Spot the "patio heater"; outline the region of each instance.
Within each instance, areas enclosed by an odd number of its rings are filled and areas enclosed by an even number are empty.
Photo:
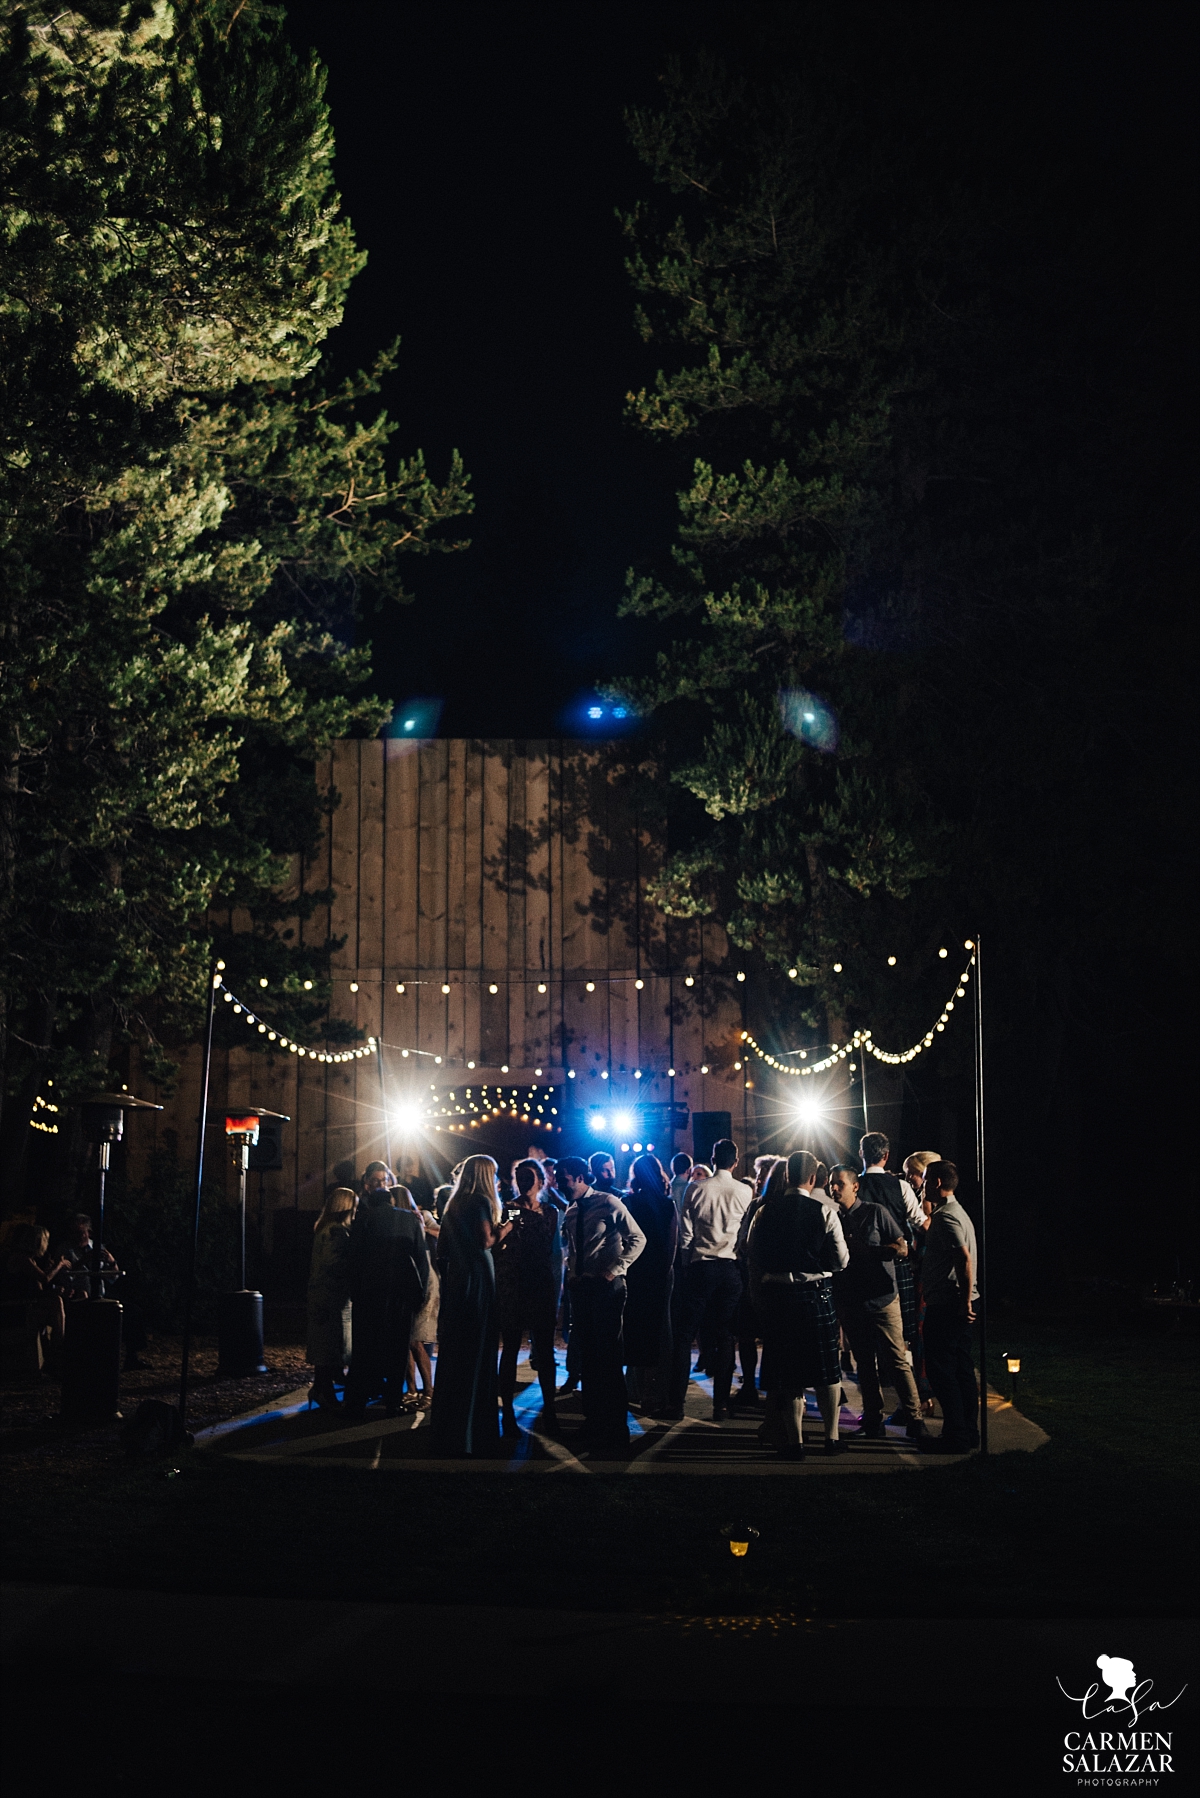
[[[239,1290],[223,1295],[220,1302],[218,1329],[219,1355],[217,1377],[244,1377],[267,1372],[263,1350],[263,1301],[261,1292],[247,1289],[246,1248],[246,1193],[250,1151],[258,1144],[261,1120],[266,1117],[290,1122],[289,1116],[261,1107],[245,1107],[225,1113],[224,1126],[234,1165],[239,1172]]]
[[[87,1301],[67,1305],[62,1384],[62,1416],[77,1422],[107,1422],[119,1418],[119,1385],[121,1362],[122,1304],[117,1300],[104,1298],[103,1255],[107,1174],[110,1166],[112,1144],[123,1140],[124,1112],[135,1110],[161,1111],[164,1107],[123,1092],[100,1092],[81,1105],[84,1137],[98,1146],[98,1210]]]

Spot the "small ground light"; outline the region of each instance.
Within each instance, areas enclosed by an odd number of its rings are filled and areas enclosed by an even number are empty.
[[[1006,1353],[1004,1358],[1007,1371],[1010,1377],[1010,1391],[1011,1401],[1015,1406],[1018,1387],[1018,1378],[1021,1366],[1020,1356]]]
[[[743,1558],[748,1555],[751,1545],[759,1539],[759,1530],[740,1520],[724,1526],[719,1533],[726,1540],[731,1554],[736,1558]]]

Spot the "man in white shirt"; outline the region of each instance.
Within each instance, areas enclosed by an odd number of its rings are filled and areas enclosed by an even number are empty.
[[[714,1342],[713,1391],[713,1422],[727,1418],[734,1365],[733,1321],[744,1286],[735,1253],[739,1227],[752,1195],[750,1186],[733,1177],[740,1153],[733,1142],[725,1138],[713,1146],[713,1177],[691,1188],[685,1200],[681,1221],[680,1254],[683,1265],[683,1296],[675,1345],[669,1415],[682,1418],[691,1365],[692,1340],[702,1329]]]

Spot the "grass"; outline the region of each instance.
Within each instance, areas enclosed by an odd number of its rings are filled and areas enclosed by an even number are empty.
[[[789,1612],[812,1616],[1145,1616],[1186,1614],[1195,1494],[1193,1413],[1200,1393],[1195,1339],[1164,1333],[1157,1320],[1098,1321],[1095,1317],[1008,1312],[993,1324],[993,1341],[1022,1354],[1020,1407],[1052,1436],[1043,1450],[901,1474],[826,1478],[402,1475],[313,1466],[239,1464],[196,1453],[182,1457],[183,1477],[164,1480],[161,1467],[110,1465],[82,1477],[27,1463],[8,1491],[5,1575],[20,1580],[66,1580],[165,1589],[694,1614]],[[734,1563],[717,1532],[739,1514],[761,1531],[754,1553]]]

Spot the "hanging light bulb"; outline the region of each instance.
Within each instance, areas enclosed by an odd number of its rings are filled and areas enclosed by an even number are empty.
[[[397,983],[395,988],[397,995],[404,995],[406,991],[406,987],[404,983]]]
[[[684,985],[689,988],[695,985],[694,977],[690,974],[685,976]]]
[[[585,990],[589,993],[596,991],[595,982],[589,981],[586,984]]]

